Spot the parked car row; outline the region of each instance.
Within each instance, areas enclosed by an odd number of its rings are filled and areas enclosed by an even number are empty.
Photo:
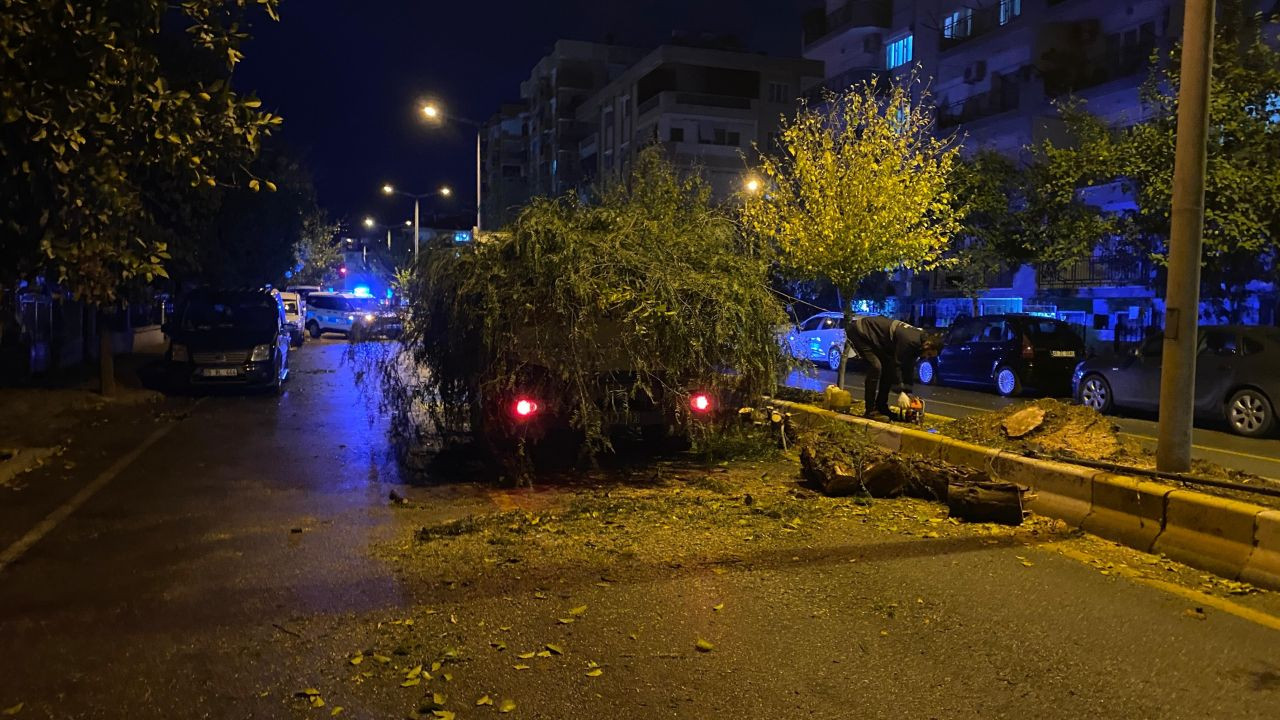
[[[1087,358],[1084,340],[1064,321],[1026,314],[999,314],[962,320],[947,331],[939,356],[917,362],[917,379],[921,385],[946,385],[985,388],[1007,397],[1031,392],[1072,397],[1078,402],[1106,413],[1122,408],[1154,412],[1158,406],[1163,337],[1154,336],[1132,353]],[[1198,418],[1224,421],[1234,433],[1252,437],[1266,436],[1276,430],[1276,402],[1280,400],[1280,328],[1238,326],[1217,326],[1200,328],[1195,403]],[[842,314],[821,311],[779,337],[790,356],[834,369],[838,368],[845,339]]]

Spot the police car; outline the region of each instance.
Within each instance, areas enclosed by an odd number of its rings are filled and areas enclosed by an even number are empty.
[[[340,333],[350,337],[397,336],[401,327],[396,314],[380,305],[376,298],[344,293],[314,292],[308,295],[306,303],[306,329],[312,338],[319,338],[325,333]]]

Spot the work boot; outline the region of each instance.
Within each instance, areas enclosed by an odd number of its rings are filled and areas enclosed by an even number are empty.
[[[892,417],[887,412],[883,412],[879,410],[869,410],[864,413],[863,417],[866,419],[881,422],[892,422]]]

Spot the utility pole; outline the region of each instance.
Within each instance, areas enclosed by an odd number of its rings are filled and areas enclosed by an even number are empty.
[[[1169,472],[1185,472],[1190,469],[1198,336],[1198,319],[1206,166],[1206,150],[1215,2],[1211,0],[1186,0],[1185,5],[1172,198],[1165,327],[1160,394],[1157,469]]]

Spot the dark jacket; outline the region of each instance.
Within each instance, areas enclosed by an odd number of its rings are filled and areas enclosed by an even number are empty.
[[[915,364],[921,354],[925,335],[924,331],[901,321],[882,316],[860,316],[853,319],[851,333],[857,335],[857,339],[851,338],[856,346],[859,339],[878,356],[885,370],[896,375],[890,377],[903,385],[909,392],[915,373]]]

